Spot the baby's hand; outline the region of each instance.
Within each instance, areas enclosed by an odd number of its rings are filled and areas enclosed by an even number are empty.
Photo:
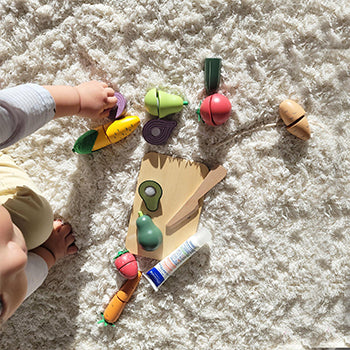
[[[105,83],[96,81],[90,81],[81,84],[75,87],[79,93],[80,99],[80,110],[78,114],[80,116],[87,117],[95,119],[100,119],[108,117],[110,110],[114,107],[117,102],[117,99],[114,95],[114,90]]]

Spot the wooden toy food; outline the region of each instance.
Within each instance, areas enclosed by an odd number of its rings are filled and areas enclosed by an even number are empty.
[[[157,210],[159,206],[160,200],[162,196],[163,192],[161,186],[156,182],[152,180],[146,180],[139,185],[138,191],[145,204],[145,205],[148,210],[153,212]]]
[[[115,258],[114,263],[120,274],[124,277],[128,279],[132,279],[136,277],[138,272],[138,265],[134,255],[130,253],[129,252],[128,250],[124,250],[119,252]]]
[[[142,273],[138,271],[137,277],[133,279],[127,280],[125,283],[114,296],[106,308],[103,314],[103,319],[98,323],[103,323],[107,326],[108,324],[112,324],[117,321],[123,310],[126,304],[130,299],[137,287],[139,283]]]
[[[165,144],[170,136],[173,130],[177,126],[177,122],[174,120],[156,119],[152,119],[145,124],[142,131],[142,135],[147,142],[154,145],[158,145]]]
[[[311,132],[310,131],[309,124],[305,116],[305,112],[303,108],[299,104],[292,100],[288,99],[282,102],[279,107],[279,113],[281,118],[287,126],[287,129],[290,133],[303,140],[309,140]]]
[[[148,215],[144,215],[141,211],[138,212],[139,216],[136,221],[137,231],[137,238],[138,242],[144,250],[149,251],[153,251],[157,249],[161,244],[163,239],[161,230],[153,223],[152,219]]]
[[[172,94],[154,88],[147,92],[144,100],[147,111],[152,115],[157,116],[160,118],[182,111],[183,105],[188,105],[188,102],[183,100],[180,96]]]
[[[126,113],[126,109],[127,101],[124,96],[120,93],[119,92],[115,92],[115,97],[117,97],[117,102],[114,108],[110,111],[108,119],[115,120],[119,118],[125,114]]]
[[[129,135],[137,128],[140,123],[140,119],[136,116],[126,116],[122,118],[88,131],[77,139],[73,148],[73,152],[81,154],[89,154],[97,150],[119,141],[123,139]]]
[[[212,126],[216,126],[220,125],[224,123],[229,119],[231,112],[231,105],[230,101],[226,97],[221,94],[216,93],[216,94],[211,95],[204,99],[201,103],[200,108],[197,112],[205,123]]]
[[[220,83],[221,73],[221,58],[206,58],[205,61],[205,69],[204,67],[205,75],[205,83],[206,93],[209,95],[216,92],[218,88]]]

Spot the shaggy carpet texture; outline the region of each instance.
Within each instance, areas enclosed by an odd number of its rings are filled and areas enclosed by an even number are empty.
[[[72,224],[79,249],[79,254],[60,261],[50,272],[43,286],[19,308],[0,332],[0,349],[301,349],[350,345],[350,220],[350,102],[350,6],[347,0],[276,1],[268,0],[196,0],[192,1],[128,0],[115,1],[73,0],[0,0],[0,86],[4,88],[28,82],[43,84],[76,84],[93,79],[107,81],[128,99],[128,114],[140,116],[141,126],[125,140],[89,155],[78,155],[71,152],[74,142],[85,131],[102,123],[74,117],[56,120],[6,150],[31,176],[52,204],[55,214]],[[144,278],[114,328],[97,324],[105,307],[124,281],[113,266],[113,256],[124,246],[141,160],[149,150],[204,163],[210,168],[220,164],[228,169],[227,177],[205,196],[200,225],[212,231],[213,240],[176,272],[156,293]],[[171,116],[179,123],[165,146],[148,145],[142,137],[142,127],[149,118],[143,102],[146,92],[154,87],[178,94],[190,102],[181,113]],[[211,127],[197,121],[196,109],[205,96],[203,66],[205,57],[222,57],[222,65],[220,90],[232,103],[232,117],[220,127]],[[278,115],[278,105],[288,97],[299,102],[306,111],[312,132],[311,140],[305,142],[288,133]],[[141,271],[147,271],[156,261],[138,257]]]

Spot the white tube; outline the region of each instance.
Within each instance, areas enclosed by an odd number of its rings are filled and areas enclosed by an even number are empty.
[[[150,270],[142,275],[151,283],[155,291],[158,291],[158,289],[166,280],[170,276],[187,260],[206,243],[211,240],[211,234],[208,230],[203,228],[198,231],[192,236],[189,238],[174,251],[169,255],[162,260]]]

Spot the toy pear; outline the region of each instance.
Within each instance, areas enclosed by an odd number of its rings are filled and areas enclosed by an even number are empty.
[[[144,100],[147,111],[152,115],[162,118],[167,116],[181,111],[184,105],[188,105],[188,102],[183,100],[180,96],[172,94],[154,88],[147,92]]]
[[[287,130],[292,134],[297,137],[303,140],[308,140],[310,137],[310,130],[308,122],[305,116],[305,112],[303,108],[293,100],[287,99],[282,102],[279,107],[279,113],[281,118],[287,126]]]
[[[144,250],[149,251],[154,251],[159,247],[162,242],[162,232],[153,222],[149,215],[144,215],[140,210],[138,213],[139,216],[136,221],[137,231],[137,236],[138,242]]]

